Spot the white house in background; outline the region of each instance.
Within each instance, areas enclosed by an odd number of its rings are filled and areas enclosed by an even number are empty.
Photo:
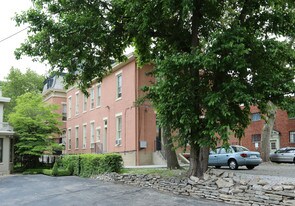
[[[4,106],[5,104],[10,102],[10,98],[4,97],[2,97],[2,92],[0,89],[0,175],[10,174],[12,172],[13,168],[13,137],[14,133],[13,129],[7,122],[3,122],[3,116]]]

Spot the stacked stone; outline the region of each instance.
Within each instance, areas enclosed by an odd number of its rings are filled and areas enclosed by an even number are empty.
[[[179,195],[190,196],[196,198],[204,198],[216,201],[220,201],[237,205],[262,206],[270,206],[281,205],[290,206],[295,205],[295,184],[287,183],[274,184],[258,177],[250,179],[238,175],[231,172],[225,172],[218,170],[210,170],[206,173],[205,173],[202,179],[192,176],[189,178],[161,178],[160,176],[146,175],[123,174],[111,173],[98,176],[97,179],[105,181],[111,181],[126,184],[148,188],[153,188],[165,192],[173,193]]]

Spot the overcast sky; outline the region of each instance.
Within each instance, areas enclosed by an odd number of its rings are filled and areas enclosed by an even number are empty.
[[[12,66],[19,69],[24,73],[28,67],[29,68],[35,71],[39,74],[45,74],[50,68],[44,64],[42,64],[37,62],[33,62],[30,57],[24,57],[20,60],[16,60],[14,56],[14,50],[19,47],[19,46],[26,38],[27,34],[26,30],[6,40],[1,42],[4,39],[12,35],[25,28],[27,26],[16,27],[15,22],[11,19],[15,14],[20,12],[26,10],[32,6],[31,0],[9,0],[4,2],[0,8],[0,22],[1,28],[0,33],[0,81],[4,79],[8,74]]]

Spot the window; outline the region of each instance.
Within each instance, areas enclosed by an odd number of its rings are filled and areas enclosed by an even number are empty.
[[[66,121],[67,119],[67,107],[66,103],[63,103],[62,106],[62,121]]]
[[[71,129],[68,129],[68,136],[67,134],[68,138],[68,150],[71,150]]]
[[[69,108],[68,112],[69,118],[71,118],[72,104],[72,99],[70,96],[68,99],[68,110]]]
[[[87,109],[87,97],[84,93],[83,104],[83,111],[85,112]]]
[[[261,116],[260,113],[253,113],[251,117],[252,122],[253,121],[257,121],[261,120]]]
[[[276,150],[277,149],[276,146],[276,142],[275,141],[271,141],[270,144],[271,151],[272,150]]]
[[[291,131],[290,134],[290,143],[295,143],[295,131]]]
[[[94,109],[94,90],[92,87],[90,90],[90,109]]]
[[[76,93],[75,106],[75,114],[78,115],[79,113],[79,93]]]
[[[101,140],[101,131],[99,126],[97,129],[96,127],[96,142],[100,142]]]
[[[95,142],[94,133],[94,122],[91,122],[90,126],[90,130],[91,144],[91,148],[94,148],[94,140]]]
[[[104,126],[103,141],[103,151],[106,152],[107,152],[107,141],[108,127],[107,129],[108,125],[108,121],[105,117],[104,122]]]
[[[3,161],[3,138],[0,138],[0,163],[4,162]]]
[[[87,148],[86,147],[86,142],[87,138],[86,133],[86,125],[83,125],[83,149]]]
[[[116,97],[117,99],[122,97],[122,73],[120,73],[116,76],[117,78],[117,96]]]
[[[101,104],[101,84],[100,84],[98,85],[97,86],[97,94],[96,105],[98,108]]]
[[[252,143],[260,142],[261,140],[261,134],[253,134],[252,137]]]
[[[76,127],[75,130],[75,149],[78,149],[79,147],[79,127]]]
[[[122,139],[122,115],[120,114],[116,116],[116,145],[121,145]]]

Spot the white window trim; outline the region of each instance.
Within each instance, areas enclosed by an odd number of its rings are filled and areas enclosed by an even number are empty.
[[[101,141],[101,127],[99,126],[100,127],[96,127],[95,132],[96,130],[96,138],[95,141],[96,139],[95,143],[100,143]],[[98,140],[97,136],[98,138],[97,133],[98,129],[100,132],[99,138]]]
[[[89,95],[90,99],[89,104],[90,110],[96,109],[95,108],[95,91],[94,87],[91,87],[90,90],[90,97]],[[93,99],[92,99],[91,94],[92,90],[93,92]],[[93,108],[92,105],[92,101],[93,100]]]
[[[84,93],[83,98],[83,113],[87,112],[87,110],[88,98]],[[85,101],[86,98],[86,103]]]
[[[68,150],[71,150],[72,148],[72,142],[71,139],[72,141],[72,132],[71,134],[72,128],[71,127],[67,129],[67,146]],[[69,143],[71,142],[71,144]],[[70,149],[69,147],[70,145]]]
[[[116,119],[116,138],[115,136],[116,142],[115,146],[121,146],[122,144],[122,124],[123,122],[122,113],[118,113],[115,115]],[[119,131],[118,128],[119,130],[118,126],[118,122],[119,116],[121,120],[121,124],[120,127],[121,125],[120,132],[120,139],[118,136]]]
[[[122,92],[123,81],[123,77],[122,72],[123,74],[122,69],[120,72],[119,70],[116,74],[115,72],[116,82],[116,100],[115,101],[121,100],[122,98],[123,90]],[[122,79],[121,80],[122,83],[121,88],[121,97],[118,97],[118,81],[117,83],[118,78],[117,78],[120,74]]]
[[[95,130],[96,132],[95,127],[95,121],[93,120],[91,121],[90,122],[90,148],[94,148],[95,140]],[[93,132],[92,130],[93,127]],[[93,135],[93,139],[92,137]]]
[[[72,96],[69,96],[68,99],[68,106],[67,104],[68,108],[68,118],[71,118],[72,116]]]
[[[295,135],[295,131],[290,131],[289,134],[289,139],[290,143],[295,143]],[[293,136],[293,139],[294,141],[291,141],[291,137]]]
[[[84,123],[82,127],[82,149],[86,149],[87,145],[87,123]],[[85,137],[84,135],[85,133]],[[85,143],[84,141],[85,139]]]
[[[77,116],[79,113],[79,100],[80,98],[79,97],[80,95],[78,90],[75,94],[75,115]]]
[[[79,149],[79,126],[75,126],[75,149]],[[78,145],[78,147],[76,146]],[[77,143],[78,141],[78,144]]]
[[[96,100],[96,105],[95,103],[96,107],[96,108],[100,108],[101,107],[101,103],[102,89],[102,85],[103,84],[99,83],[98,84],[97,83],[95,87],[96,89],[96,95],[97,93]],[[99,85],[100,87],[100,98],[99,105],[98,104],[98,100],[97,102],[98,98],[97,100],[98,96],[97,89]]]

